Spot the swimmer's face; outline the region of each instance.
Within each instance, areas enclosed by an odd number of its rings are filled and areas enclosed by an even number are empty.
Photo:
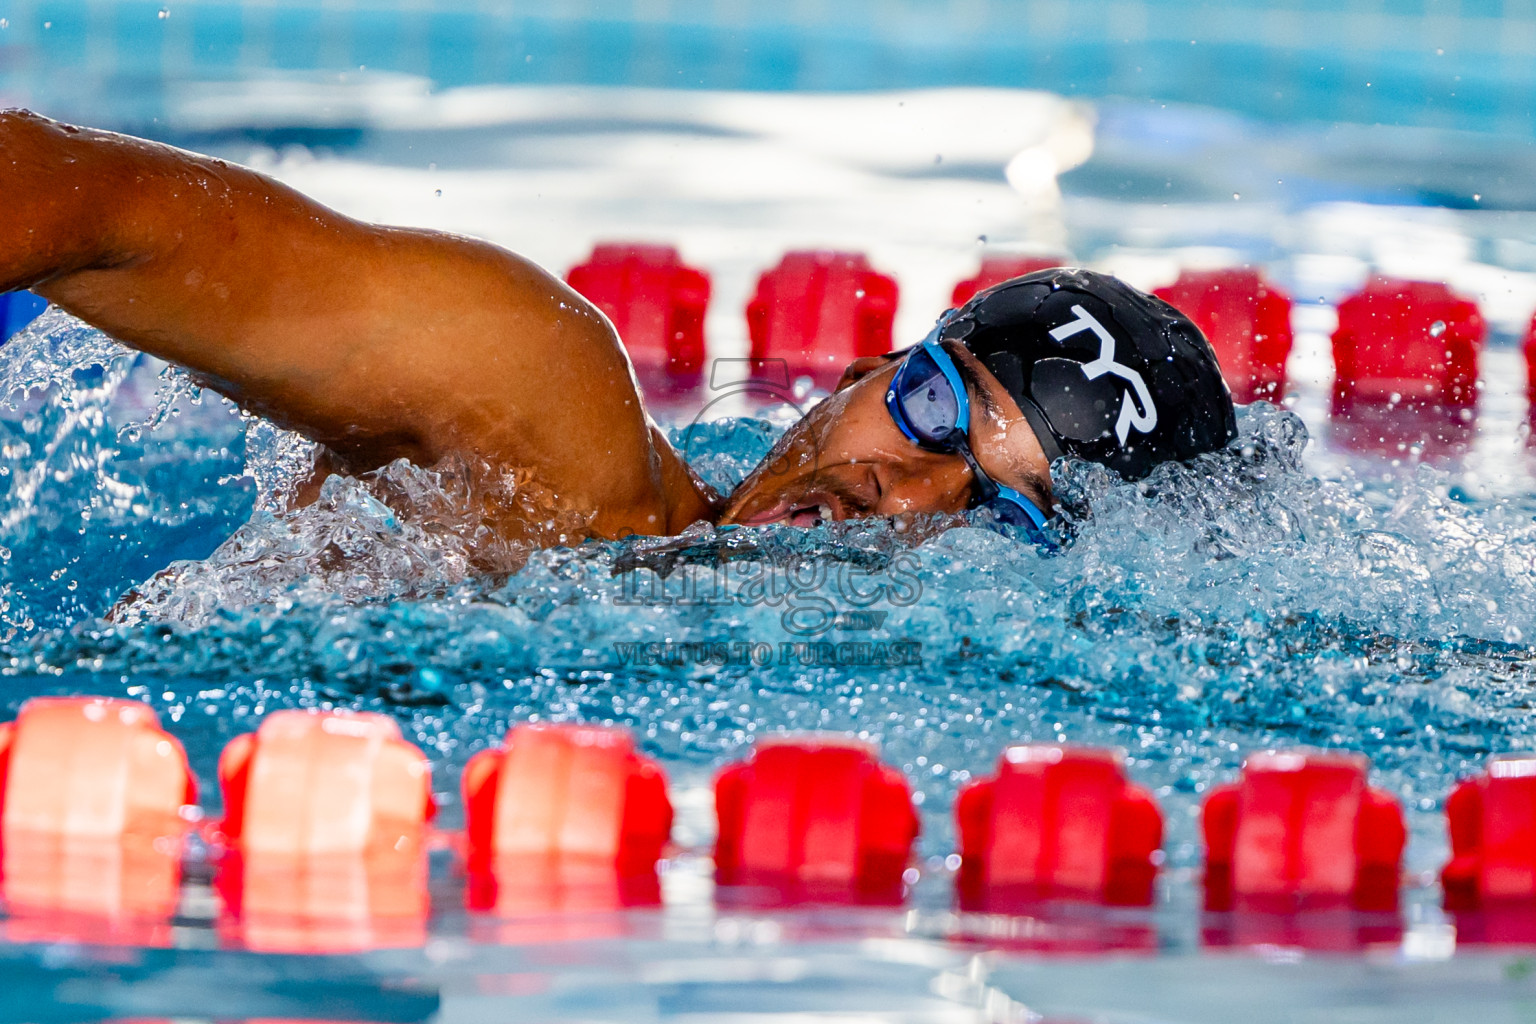
[[[886,407],[885,394],[899,365],[899,356],[862,358],[849,365],[834,395],[819,404],[783,435],[768,455],[731,495],[721,523],[813,525],[816,521],[960,512],[971,505],[976,483],[962,455],[925,451],[901,432]],[[971,446],[983,470],[997,482],[1020,490],[1042,509],[1050,510],[1049,461],[1017,405],[992,375],[962,346],[949,342],[944,346],[959,366],[970,396],[971,418],[968,427]]]

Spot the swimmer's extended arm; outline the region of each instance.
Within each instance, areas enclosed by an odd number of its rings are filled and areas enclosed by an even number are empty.
[[[25,112],[0,112],[0,290],[30,288],[125,343],[192,369],[223,394],[331,447],[354,469],[372,468],[404,455],[426,465],[455,452],[529,470],[567,502],[599,511],[595,533],[670,532],[709,511],[674,453],[649,425],[613,329],[585,300],[529,261],[487,242],[435,232],[374,226],[349,219],[256,172],[142,140],[66,126]]]

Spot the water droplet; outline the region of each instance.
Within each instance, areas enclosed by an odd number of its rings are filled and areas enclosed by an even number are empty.
[[[1437,338],[1441,336],[1445,333],[1447,326],[1443,320],[1437,320],[1430,325],[1429,329],[1429,333],[1431,337]]]
[[[161,7],[158,12],[158,18],[161,20],[166,20],[170,15],[170,11],[168,7]]]
[[[1480,202],[1481,198],[1481,193],[1474,193],[1472,198],[1476,202]]]
[[[1232,197],[1235,201],[1241,199],[1240,193],[1234,192]]]

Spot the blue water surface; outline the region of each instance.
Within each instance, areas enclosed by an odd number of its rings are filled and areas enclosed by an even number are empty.
[[[252,74],[329,76],[367,71],[422,76],[440,87],[522,84],[626,85],[649,88],[829,91],[974,86],[1047,89],[1065,95],[1221,105],[1272,122],[1307,120],[1429,126],[1501,133],[1529,141],[1536,126],[1529,97],[1533,82],[1532,10],[1519,0],[1440,3],[1421,0],[1228,0],[1082,0],[1060,5],[1011,0],[934,0],[924,3],[848,0],[838,4],[744,5],[721,0],[681,0],[653,8],[623,0],[590,0],[579,6],[361,0],[335,9],[294,2],[120,0],[108,7],[75,0],[10,0],[0,17],[0,94],[78,118],[86,110],[143,134],[176,113],[180,91],[190,83],[239,80]],[[342,139],[356,130],[334,111],[317,111],[321,124],[289,133],[289,139]]]
[[[1228,449],[1126,485],[1090,464],[1058,464],[1065,548],[1055,556],[976,524],[920,523],[900,533],[884,522],[719,531],[527,552],[521,570],[488,577],[471,572],[451,472],[396,465],[362,480],[332,477],[315,506],[289,511],[267,497],[305,464],[305,446],[54,311],[4,348],[0,372],[15,391],[0,424],[0,569],[6,709],[40,693],[86,692],[138,698],[156,707],[188,746],[195,770],[210,780],[221,745],[275,708],[348,706],[388,712],[431,757],[446,824],[457,822],[457,777],[467,758],[523,719],[614,722],[631,727],[682,788],[699,785],[764,733],[825,728],[871,738],[914,783],[924,817],[923,851],[934,871],[952,847],[951,802],[959,784],[990,769],[1007,742],[1060,740],[1124,747],[1133,778],[1151,787],[1166,811],[1171,865],[1198,864],[1197,805],[1209,787],[1233,777],[1247,750],[1305,743],[1365,751],[1410,815],[1409,868],[1436,869],[1445,853],[1440,805],[1453,782],[1493,752],[1530,745],[1531,637],[1536,637],[1536,524],[1529,499],[1471,502],[1447,472],[1419,465],[1394,476],[1315,478],[1301,464],[1308,433],[1296,415],[1261,403],[1240,412],[1241,437]],[[710,422],[686,435],[690,457],[716,484],[729,485],[757,462],[781,427],[751,418]]]

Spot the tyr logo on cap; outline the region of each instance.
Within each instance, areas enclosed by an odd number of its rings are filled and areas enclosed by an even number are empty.
[[[1146,434],[1157,426],[1157,411],[1149,389],[1139,372],[1115,360],[1116,340],[1102,323],[1080,305],[1070,307],[1077,318],[1048,331],[1052,338],[1059,343],[1084,331],[1092,331],[1100,341],[1100,350],[1097,358],[1079,365],[1084,376],[1091,381],[1108,374],[1121,378],[1130,385],[1130,390],[1123,393],[1121,407],[1115,428],[1116,437],[1123,448],[1131,428]]]
[[[979,293],[943,326],[940,338],[961,342],[1016,401],[1049,459],[1070,456],[1104,464],[1127,479],[1142,479],[1163,462],[1186,459],[1221,448],[1237,435],[1235,409],[1210,344],[1191,320],[1175,308],[1108,275],[1079,268],[1058,268],[1016,278]]]

